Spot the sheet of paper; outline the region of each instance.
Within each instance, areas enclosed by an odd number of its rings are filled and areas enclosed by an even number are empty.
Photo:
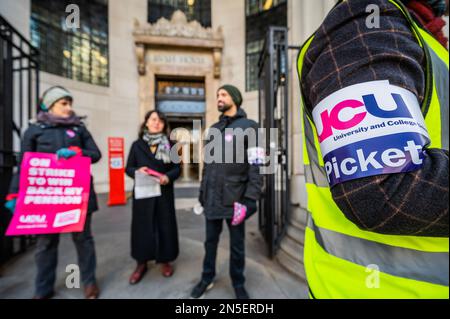
[[[159,179],[152,176],[147,175],[147,174],[136,171],[135,174],[135,182],[134,195],[135,199],[140,199],[156,197],[161,196],[161,190],[159,182]]]

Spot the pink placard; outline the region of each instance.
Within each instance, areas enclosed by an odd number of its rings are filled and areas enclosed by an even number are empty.
[[[150,175],[157,177],[161,177],[165,175],[154,170],[147,168],[146,172]]]
[[[89,196],[91,172],[90,174],[91,161],[90,157],[77,156],[67,159],[57,159],[56,154],[25,152],[23,158],[21,168],[19,194],[15,212],[6,233],[7,236],[77,232],[83,231],[86,218]]]

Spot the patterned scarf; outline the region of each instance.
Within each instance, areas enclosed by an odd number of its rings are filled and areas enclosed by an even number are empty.
[[[170,143],[166,135],[162,133],[155,134],[151,134],[147,129],[144,132],[143,136],[143,140],[151,147],[152,146],[156,146],[157,144],[157,149],[155,157],[156,159],[161,160],[165,163],[169,163],[171,162],[170,157],[170,147],[171,149]]]

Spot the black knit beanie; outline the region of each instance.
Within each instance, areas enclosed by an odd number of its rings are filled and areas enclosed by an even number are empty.
[[[228,92],[228,93],[232,98],[234,102],[238,108],[241,106],[243,99],[240,90],[236,87],[232,85],[227,84],[220,87],[218,90],[222,89]]]

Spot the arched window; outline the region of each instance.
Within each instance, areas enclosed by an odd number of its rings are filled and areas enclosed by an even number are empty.
[[[211,27],[211,0],[148,0],[148,22],[155,23],[159,18],[163,17],[170,20],[173,13],[177,10],[183,11],[186,15],[189,22],[195,20],[205,27]]]

